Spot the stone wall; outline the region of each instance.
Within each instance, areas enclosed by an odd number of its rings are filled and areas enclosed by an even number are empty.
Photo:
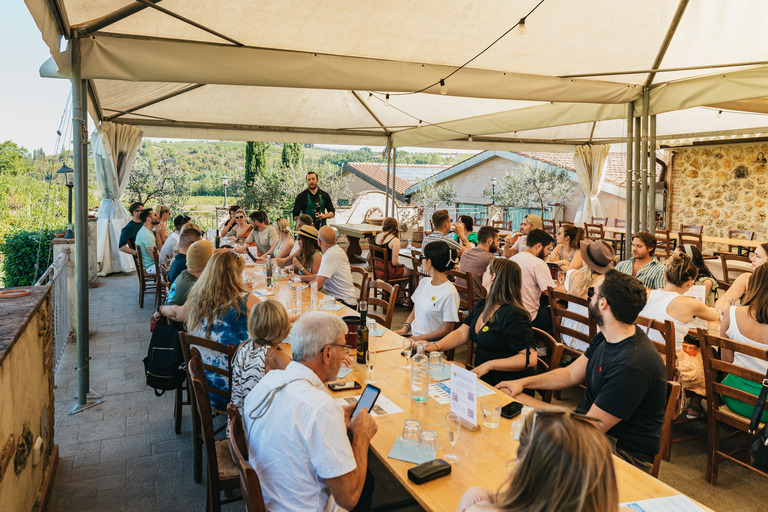
[[[707,146],[675,149],[672,161],[670,216],[672,231],[677,232],[681,224],[704,226],[703,235],[727,237],[729,229],[743,229],[755,232],[755,240],[768,240],[766,224],[768,193],[768,169],[766,164],[752,164],[760,151],[768,155],[768,144],[753,144]]]

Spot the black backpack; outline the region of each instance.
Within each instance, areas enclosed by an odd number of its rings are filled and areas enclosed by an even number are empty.
[[[149,346],[147,357],[143,359],[146,376],[146,384],[154,389],[156,396],[162,396],[166,390],[174,390],[182,385],[186,376],[186,372],[183,355],[178,334],[180,329],[164,323],[155,326]]]

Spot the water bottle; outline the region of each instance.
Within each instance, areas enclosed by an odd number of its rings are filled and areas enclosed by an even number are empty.
[[[416,347],[417,353],[412,359],[412,373],[411,394],[414,401],[421,402],[426,402],[428,398],[429,372],[429,360],[425,353],[426,346],[426,342],[416,341]]]
[[[266,273],[266,290],[273,290],[273,271],[271,258],[271,254],[267,254],[266,267],[265,269]]]
[[[292,314],[297,315],[301,314],[302,310],[302,284],[301,279],[298,275],[293,278],[291,293],[291,298]]]

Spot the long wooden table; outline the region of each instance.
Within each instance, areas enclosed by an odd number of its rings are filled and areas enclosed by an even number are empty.
[[[364,263],[367,261],[359,256],[363,253],[360,244],[360,239],[364,238],[368,238],[371,244],[375,236],[382,231],[382,227],[370,224],[362,223],[360,224],[336,224],[332,225],[339,233],[347,236],[349,242],[346,251],[350,263]]]
[[[737,238],[717,237],[702,235],[702,243],[709,243],[726,245],[739,246],[754,249],[761,245],[763,242],[756,240],[748,240]],[[625,234],[627,229],[607,226],[603,226],[604,233]],[[670,238],[677,240],[677,233],[670,233]]]

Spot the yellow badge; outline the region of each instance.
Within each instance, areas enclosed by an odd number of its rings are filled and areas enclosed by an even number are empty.
[[[483,332],[487,332],[489,330],[488,326],[484,326],[481,330]]]
[[[436,296],[432,296],[431,300],[434,302],[436,300]]]

